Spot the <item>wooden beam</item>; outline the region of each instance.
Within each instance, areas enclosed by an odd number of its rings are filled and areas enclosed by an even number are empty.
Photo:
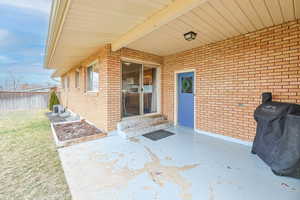
[[[128,32],[123,35],[112,43],[112,50],[115,51],[123,47],[124,47],[133,42],[164,25],[175,19],[180,16],[197,7],[207,1],[208,0],[174,0],[174,1],[167,6],[167,7],[162,9],[155,14],[150,17],[144,22],[143,23],[138,25]]]

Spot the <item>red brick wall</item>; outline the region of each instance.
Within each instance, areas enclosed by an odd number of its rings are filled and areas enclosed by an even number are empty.
[[[274,96],[274,100],[287,102],[300,103],[300,21],[298,20],[229,39],[165,57],[163,70],[162,81],[163,112],[169,119],[173,120],[174,112],[174,71],[185,69],[196,69],[196,128],[202,130],[229,136],[246,140],[253,140],[255,133],[255,128],[256,124],[253,118],[254,109],[259,105],[261,100],[260,96],[262,92],[272,92]]]

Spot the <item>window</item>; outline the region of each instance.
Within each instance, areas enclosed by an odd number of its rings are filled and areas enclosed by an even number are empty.
[[[79,71],[76,71],[75,74],[75,88],[79,88],[79,78],[80,74]]]
[[[63,89],[65,89],[65,78],[63,76],[61,79],[61,84]]]
[[[66,80],[67,89],[71,88],[70,87],[70,80],[69,75]]]
[[[92,65],[87,68],[87,91],[98,91],[99,85],[99,70],[100,69],[96,68],[96,65]]]

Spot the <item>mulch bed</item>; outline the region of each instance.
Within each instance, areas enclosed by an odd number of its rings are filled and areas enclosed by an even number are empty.
[[[84,120],[80,120],[82,121],[74,122],[59,124],[54,124],[53,126],[55,130],[57,136],[60,141],[64,141],[89,136],[100,134],[104,134],[101,131],[94,126],[88,123]]]

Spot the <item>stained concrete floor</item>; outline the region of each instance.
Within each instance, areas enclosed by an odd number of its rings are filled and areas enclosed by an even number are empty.
[[[114,135],[101,139],[75,145],[70,147],[59,149],[59,153],[68,183],[74,200],[201,200],[264,200],[268,199],[275,200],[300,200],[300,180],[275,176],[265,164],[254,155],[250,155],[250,147],[197,133],[185,128],[177,127],[168,129],[177,134],[158,141],[153,141],[141,136],[131,140],[125,140],[118,136]]]

